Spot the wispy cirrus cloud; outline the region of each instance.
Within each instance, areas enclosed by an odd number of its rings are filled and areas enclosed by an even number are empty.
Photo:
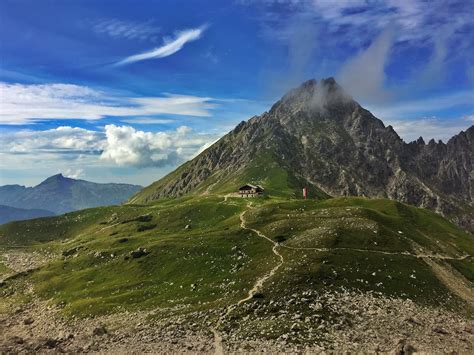
[[[142,41],[149,40],[153,42],[158,40],[158,35],[161,31],[160,27],[155,26],[152,21],[141,22],[125,21],[117,19],[99,19],[101,20],[90,21],[86,21],[88,25],[92,25],[92,29],[95,33],[116,39],[138,40]]]
[[[425,114],[451,109],[458,107],[472,107],[472,103],[474,102],[474,91],[460,91],[445,95],[426,98],[417,100],[401,101],[395,103],[378,105],[367,105],[373,114],[382,119],[392,119],[398,117],[413,117],[414,115]]]
[[[149,118],[136,118],[132,119],[124,119],[120,120],[120,122],[132,124],[166,124],[175,122],[175,120],[169,119]]]
[[[145,60],[163,58],[171,55],[181,50],[186,43],[199,39],[207,28],[207,24],[200,27],[193,29],[188,29],[176,32],[174,37],[170,38],[164,38],[164,44],[161,46],[152,50],[142,53],[130,56],[114,64],[114,66],[121,66]]]
[[[350,93],[357,94],[357,98],[364,100],[370,100],[379,99],[383,100],[387,98],[389,94],[384,90],[385,78],[385,67],[389,57],[394,35],[394,27],[390,26],[378,36],[369,47],[352,58],[343,65],[338,76],[343,87]]]
[[[269,41],[277,42],[287,47],[288,63],[291,69],[285,78],[277,76],[278,82],[294,82],[294,72],[309,76],[333,75],[350,61],[352,67],[357,66],[358,71],[349,73],[355,80],[366,86],[366,78],[372,79],[365,96],[371,95],[372,101],[377,101],[373,93],[379,94],[378,88],[395,96],[431,89],[449,79],[451,69],[450,64],[472,52],[474,43],[468,37],[474,30],[472,15],[473,0],[432,1],[414,0],[340,0],[336,1],[322,0],[235,0],[240,4],[259,7],[263,14],[256,19],[260,23],[262,36]],[[412,63],[408,63],[402,78],[397,82],[391,78],[386,84],[383,79],[385,70],[391,70],[392,59],[403,54],[407,57],[414,55]],[[375,47],[382,48],[374,66],[367,57]],[[467,66],[466,71],[470,78],[474,77],[473,71]],[[368,63],[356,66],[356,61]],[[386,95],[378,95],[382,100],[386,100]],[[391,27],[391,36],[386,35]],[[425,57],[420,61],[420,55]]]
[[[211,115],[211,111],[218,106],[216,99],[209,97],[202,97],[186,95],[164,94],[160,97],[128,97],[120,96],[83,86],[68,84],[49,84],[33,85],[0,83],[0,124],[27,124],[40,120],[59,119],[57,120],[72,119],[95,120],[108,116],[117,117],[149,116],[160,114],[167,114],[197,116],[203,117]]]
[[[443,0],[424,1],[420,0],[340,0],[336,1],[322,0],[241,0],[236,2],[246,5],[262,5],[268,10],[267,16],[261,19],[266,26],[264,32],[274,38],[286,40],[288,36],[286,27],[278,26],[287,21],[289,17],[299,18],[303,14],[311,18],[314,23],[324,24],[325,33],[333,38],[337,38],[338,34],[343,38],[345,34],[351,33],[350,40],[354,43],[363,43],[377,35],[390,24],[397,25],[396,41],[411,41],[424,40],[438,35],[440,26],[450,27],[459,29],[467,25],[472,25],[472,16],[469,10],[473,0],[454,0],[447,2]]]

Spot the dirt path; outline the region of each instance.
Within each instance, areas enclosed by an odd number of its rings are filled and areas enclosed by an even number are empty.
[[[268,273],[257,279],[252,288],[248,292],[247,297],[241,299],[235,304],[228,306],[224,315],[220,317],[215,327],[211,328],[211,330],[214,335],[214,345],[215,353],[220,355],[224,353],[223,343],[221,334],[217,330],[222,323],[224,318],[237,307],[246,302],[252,299],[257,292],[262,288],[263,284],[277,272],[279,268],[283,265],[284,261],[283,255],[278,252],[279,244],[268,237],[258,230],[253,228],[247,227],[245,218],[245,214],[250,210],[246,210],[239,215],[241,222],[240,227],[247,230],[252,231],[260,237],[265,239],[273,244],[272,250],[273,254],[277,256],[281,261],[268,272]],[[249,204],[248,207],[252,207]]]
[[[212,189],[219,181],[216,182],[211,184],[210,184],[202,194],[203,195],[209,195]]]
[[[436,276],[448,289],[472,306],[474,306],[474,289],[470,286],[470,282],[462,275],[447,264],[442,262],[448,260],[464,260],[470,257],[468,254],[456,257],[426,253],[422,247],[411,241],[414,245],[415,253],[403,252],[388,252],[376,250],[372,250],[351,248],[316,248],[294,247],[282,245],[280,247],[293,250],[314,250],[324,252],[338,250],[346,250],[387,255],[398,255],[409,256],[421,259],[430,267]]]
[[[258,236],[267,240],[273,244],[272,252],[281,260],[270,272],[258,279],[251,290],[249,290],[247,297],[239,301],[237,305],[239,305],[251,299],[258,291],[262,287],[266,280],[267,280],[274,275],[284,262],[283,256],[278,251],[279,244],[263,234],[263,233],[256,229],[251,228],[246,226],[246,222],[244,217],[247,210],[240,214],[241,224],[241,228],[246,229],[252,231],[258,235]]]
[[[282,248],[294,250],[313,250],[323,252],[339,250],[354,251],[358,252],[373,253],[387,255],[398,255],[409,256],[417,258],[423,258],[445,260],[464,260],[472,256],[467,254],[458,257],[454,257],[441,255],[421,253],[397,252],[390,252],[378,250],[363,249],[353,248],[328,248],[306,247],[295,247],[283,245],[280,245]]]
[[[223,344],[222,339],[222,337],[218,331],[213,327],[211,330],[213,334],[214,338],[214,353],[218,355],[220,355],[224,354]],[[220,321],[216,326],[217,328],[220,324]]]
[[[117,222],[102,228],[92,233],[95,234],[102,232],[102,231],[116,226],[121,224],[121,222]]]
[[[466,255],[459,257],[455,257],[439,256],[438,258],[434,258],[430,255],[426,253],[424,248],[420,245],[413,241],[411,241],[416,254],[420,258],[429,266],[437,278],[453,293],[462,299],[470,305],[474,307],[474,289],[469,281],[460,273],[444,261],[447,260],[463,260],[470,256]]]
[[[445,263],[442,264],[431,259],[427,258],[423,258],[423,260],[432,270],[438,279],[450,290],[459,297],[465,301],[470,305],[474,307],[474,291],[473,287],[469,285],[469,281],[464,278],[461,274]]]
[[[224,200],[218,203],[221,204],[227,202],[229,197],[239,197],[234,193],[230,193],[223,196]]]

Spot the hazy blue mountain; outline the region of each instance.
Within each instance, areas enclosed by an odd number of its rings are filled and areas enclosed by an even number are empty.
[[[6,223],[12,221],[26,220],[36,218],[53,216],[56,214],[52,211],[37,209],[25,209],[8,206],[0,205],[0,224]]]
[[[95,183],[83,180],[79,180],[65,177],[61,174],[57,174],[48,178],[36,186],[32,187],[28,187],[17,185],[10,185],[0,186],[0,204],[23,209],[37,209],[51,211],[57,214],[88,208],[106,205],[111,205],[120,204],[141,189],[143,187],[136,185],[112,183]]]

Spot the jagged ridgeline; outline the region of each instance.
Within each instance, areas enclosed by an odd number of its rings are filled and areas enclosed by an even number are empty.
[[[188,194],[221,193],[233,192],[242,182],[263,185],[269,195],[288,197],[300,197],[302,187],[308,187],[310,197],[349,196],[383,197],[434,210],[466,229],[474,231],[474,194],[472,165],[474,156],[474,126],[451,138],[447,143],[431,141],[427,144],[422,139],[406,144],[391,127],[384,124],[350,97],[331,77],[320,81],[310,80],[285,95],[267,112],[240,123],[237,127],[195,158],[141,191],[130,199],[129,203],[146,203],[165,197],[177,197]]]

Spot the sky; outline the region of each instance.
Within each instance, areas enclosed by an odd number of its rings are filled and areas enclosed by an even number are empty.
[[[158,179],[209,146],[241,121],[264,112],[288,90],[311,78],[334,77],[345,90],[387,125],[391,124],[407,143],[421,136],[428,142],[432,138],[446,142],[454,135],[474,124],[474,0],[337,0],[227,0],[112,0],[1,0],[0,5],[0,184],[36,185],[49,176],[60,173],[66,176],[99,182],[125,182],[146,185]]]

